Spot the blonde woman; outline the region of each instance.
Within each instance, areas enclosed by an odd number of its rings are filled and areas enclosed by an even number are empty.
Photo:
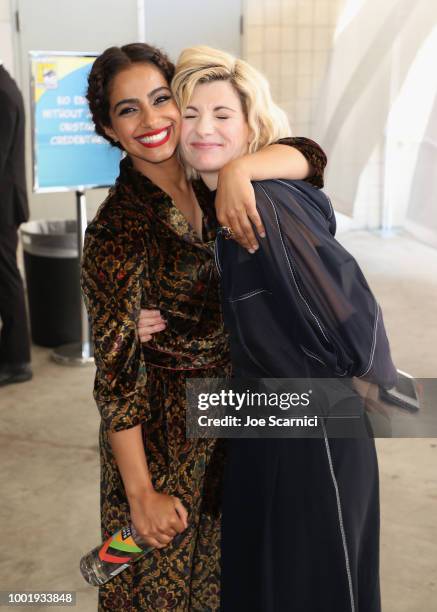
[[[374,440],[367,437],[367,422],[363,414],[354,439],[329,439],[323,420],[320,439],[230,439],[224,489],[222,529],[222,609],[226,612],[321,612],[380,612],[378,560],[379,514],[377,461]],[[330,377],[361,410],[361,404],[347,377],[361,377],[390,387],[396,376],[379,308],[355,260],[335,241],[335,217],[328,197],[305,181],[268,180],[254,183],[257,208],[267,234],[256,253],[251,256],[235,242],[219,235],[216,242],[217,265],[220,272],[225,323],[230,336],[232,368],[236,377],[251,378],[275,377],[309,379]],[[184,50],[178,61],[171,89],[182,112],[181,151],[190,172],[199,175],[211,191],[216,190],[218,174],[223,166],[244,155],[257,152],[277,138],[288,125],[284,113],[273,103],[266,80],[249,64],[226,53],[205,46]]]

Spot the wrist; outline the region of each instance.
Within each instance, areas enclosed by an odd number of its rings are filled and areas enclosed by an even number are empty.
[[[144,497],[152,494],[155,490],[152,483],[150,479],[139,483],[131,483],[125,487],[125,491],[129,502],[132,502]]]
[[[249,181],[253,180],[250,170],[250,165],[248,162],[249,155],[245,155],[237,159],[232,160],[225,165],[219,172],[219,179],[225,175],[230,175],[234,176],[243,177],[249,180]]]

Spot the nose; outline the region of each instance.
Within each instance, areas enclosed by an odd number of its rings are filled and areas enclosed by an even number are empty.
[[[214,127],[212,119],[208,114],[204,114],[199,116],[198,120],[196,122],[196,131],[198,135],[203,137],[212,134],[214,131]]]
[[[142,109],[140,118],[141,126],[148,129],[154,129],[160,126],[160,115],[158,110],[151,106]]]

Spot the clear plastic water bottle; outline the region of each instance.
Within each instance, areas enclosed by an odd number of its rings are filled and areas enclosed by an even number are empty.
[[[85,580],[90,584],[96,586],[103,585],[154,548],[146,544],[135,530],[132,524],[121,529],[115,533],[102,545],[98,546],[82,557],[80,561],[80,570]]]

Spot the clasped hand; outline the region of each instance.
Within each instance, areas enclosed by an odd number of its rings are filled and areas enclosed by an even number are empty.
[[[188,526],[188,515],[187,511],[180,500],[176,497],[163,493],[158,492],[153,489],[143,491],[137,496],[129,499],[131,518],[136,531],[147,545],[160,549],[168,545],[176,535],[182,533]]]

